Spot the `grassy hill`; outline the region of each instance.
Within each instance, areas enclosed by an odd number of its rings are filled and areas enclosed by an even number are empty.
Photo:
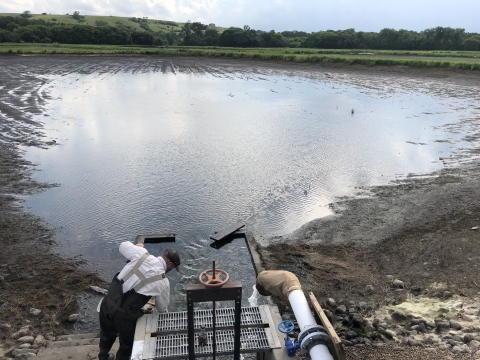
[[[28,19],[35,20],[39,19],[54,23],[62,23],[71,25],[76,24],[80,24],[94,26],[103,26],[108,25],[116,27],[120,27],[129,28],[133,30],[141,30],[146,28],[142,28],[141,23],[147,25],[153,32],[161,31],[165,32],[170,31],[180,32],[184,23],[180,23],[172,21],[151,19],[141,19],[141,22],[131,21],[132,17],[105,16],[87,15],[82,15],[84,21],[81,22],[73,18],[71,14],[57,15],[59,14],[48,14],[44,15],[40,14],[31,14],[32,16]],[[20,16],[20,13],[0,13],[0,16]],[[214,27],[220,32],[222,32],[224,28],[218,27]]]

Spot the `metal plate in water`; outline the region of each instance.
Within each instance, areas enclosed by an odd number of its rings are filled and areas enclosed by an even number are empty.
[[[178,358],[184,358],[188,357],[188,334],[174,334],[159,336],[156,341],[156,359],[160,359],[167,358],[171,359]],[[269,341],[271,337],[270,330],[261,328],[243,328],[241,331],[241,353],[258,352],[270,351],[272,347]],[[216,332],[216,354],[220,355],[233,354],[234,348],[234,330],[220,330]],[[199,346],[198,341],[198,333],[195,334],[195,355],[198,357],[212,355],[212,332],[205,332],[207,339],[207,344],[204,346]]]
[[[181,332],[187,330],[187,312],[174,312],[172,313],[163,313],[159,314],[158,323],[158,333],[164,333]],[[241,326],[263,326],[264,322],[262,318],[261,312],[259,307],[243,307],[241,310]],[[215,323],[217,329],[232,327],[234,326],[234,318],[235,308],[221,308],[216,310],[216,319]],[[196,310],[194,313],[194,328],[199,329],[203,326],[207,329],[212,329],[212,310]]]

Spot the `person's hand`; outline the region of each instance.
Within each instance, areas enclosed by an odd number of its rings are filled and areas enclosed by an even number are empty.
[[[142,243],[139,243],[135,244],[136,246],[144,248],[144,244]]]

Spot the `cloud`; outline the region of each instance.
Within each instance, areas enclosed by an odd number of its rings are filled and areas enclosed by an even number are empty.
[[[476,16],[480,11],[480,2],[476,0],[460,0],[453,3],[449,0],[394,0],[390,1],[378,0],[324,0],[320,1],[302,0],[128,0],[40,0],[36,1],[26,0],[14,0],[9,2],[5,1],[0,4],[0,12],[22,12],[27,9],[35,13],[42,12],[64,14],[77,10],[86,15],[103,15],[147,17],[154,19],[171,20],[180,22],[199,21],[226,27],[232,26],[241,27],[248,24],[252,29],[281,31],[292,30],[317,31],[331,29],[336,30],[341,29],[354,28],[358,31],[378,31],[383,28],[406,29],[419,31],[436,26],[464,27],[467,32],[480,32],[480,23]]]

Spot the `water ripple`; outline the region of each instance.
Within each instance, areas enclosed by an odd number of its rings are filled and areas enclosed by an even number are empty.
[[[358,86],[358,79],[332,74],[289,73],[262,68],[240,68],[219,64],[176,63],[163,59],[133,59],[129,62],[115,59],[99,59],[73,70],[61,61],[51,70],[25,67],[25,71],[45,71],[50,74],[48,85],[42,85],[42,95],[48,102],[48,117],[44,119],[47,137],[58,139],[61,144],[50,150],[28,149],[27,158],[40,165],[42,172],[36,174],[39,180],[60,183],[61,187],[31,197],[26,204],[59,230],[58,237],[63,247],[60,251],[70,255],[80,253],[107,279],[125,263],[116,250],[119,242],[134,239],[137,234],[177,232],[177,243],[153,246],[149,251],[158,255],[168,246],[179,250],[182,258],[181,273],[169,274],[172,285],[172,310],[183,306],[186,284],[193,282],[200,271],[211,267],[212,261],[231,273],[232,281],[244,281],[244,300],[256,302],[253,292],[254,274],[245,244],[235,241],[218,251],[210,246],[209,235],[242,219],[257,237],[288,233],[311,219],[330,214],[329,204],[340,197],[354,195],[357,187],[385,184],[399,173],[425,173],[439,168],[438,154],[447,154],[461,146],[462,133],[449,133],[452,143],[434,141],[445,136],[442,127],[457,122],[461,114],[466,115],[471,109],[459,99],[455,106],[466,109],[451,112],[451,103],[418,90],[413,97],[410,91],[386,91],[377,83],[362,82],[370,88]],[[21,93],[19,102],[32,102],[30,93]]]

